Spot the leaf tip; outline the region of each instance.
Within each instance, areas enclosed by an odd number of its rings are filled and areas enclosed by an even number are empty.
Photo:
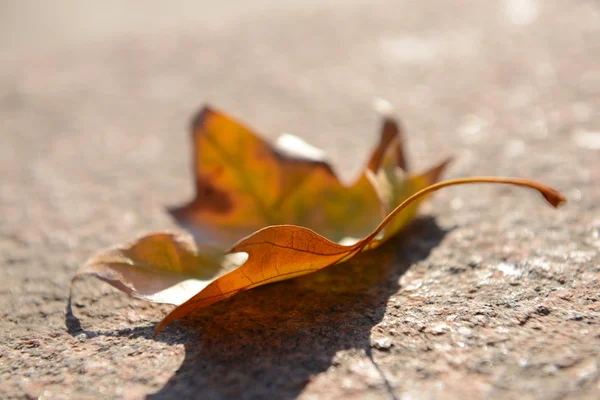
[[[567,202],[567,198],[558,191],[552,188],[545,188],[547,189],[541,192],[543,196],[553,207],[557,208],[561,206],[565,203]]]
[[[157,339],[156,338],[162,329],[159,324],[155,329],[153,332],[152,337],[153,339]]]
[[[425,175],[428,180],[431,184],[435,183],[439,181],[441,176],[455,158],[452,156],[447,156],[444,160],[434,167],[426,172]]]
[[[167,321],[168,315],[164,319],[160,321],[154,330],[153,334],[152,335],[153,339],[155,339],[163,329],[173,321],[168,320]]]
[[[217,114],[220,113],[211,106],[207,104],[200,108],[192,118],[190,126],[191,126],[191,132],[193,136],[199,127],[200,129],[204,124],[207,117],[213,114]]]

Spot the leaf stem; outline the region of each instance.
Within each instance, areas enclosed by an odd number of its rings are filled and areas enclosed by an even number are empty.
[[[395,208],[375,229],[375,230],[361,241],[357,243],[357,247],[361,248],[367,245],[391,222],[394,217],[400,213],[407,207],[416,200],[430,193],[449,186],[479,183],[497,183],[508,184],[536,189],[555,209],[568,200],[563,195],[556,190],[539,182],[522,178],[497,177],[491,176],[477,176],[475,177],[459,178],[444,181],[431,185],[412,195]]]

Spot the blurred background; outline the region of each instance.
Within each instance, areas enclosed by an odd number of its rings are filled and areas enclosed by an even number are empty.
[[[0,2],[0,38],[3,84],[5,98],[27,98],[31,91],[52,99],[54,119],[74,132],[98,139],[105,146],[112,140],[106,126],[92,124],[87,118],[103,118],[103,123],[132,137],[141,126],[132,122],[153,115],[152,128],[144,133],[150,147],[163,152],[158,134],[173,133],[176,144],[182,143],[187,119],[200,104],[210,102],[256,127],[270,137],[288,130],[327,150],[347,181],[360,169],[378,122],[371,105],[376,98],[388,99],[408,126],[413,157],[421,166],[428,150],[436,153],[463,151],[483,140],[502,140],[501,148],[512,158],[524,155],[530,142],[557,130],[554,119],[572,118],[585,124],[595,109],[585,94],[596,96],[600,78],[589,60],[598,48],[599,13],[596,1],[582,0],[565,4],[559,1],[511,0],[488,2],[461,0],[448,4],[433,0],[321,1],[173,1],[80,2],[65,0],[50,2],[4,0]],[[585,125],[580,132],[572,132],[580,142],[598,143]],[[569,101],[568,109],[556,109],[556,94]],[[358,161],[345,161],[342,152],[351,150]],[[507,166],[497,173],[515,173]],[[509,119],[523,117],[517,126]]]
[[[287,5],[276,1],[257,0],[249,4],[232,1],[219,2],[202,0],[198,1],[184,0],[177,0],[169,4],[160,0],[140,1],[117,1],[113,0],[100,3],[91,1],[78,2],[71,0],[59,0],[51,3],[31,0],[20,1],[12,0],[2,0],[0,4],[0,11],[2,23],[2,36],[0,44],[6,53],[11,55],[33,51],[54,50],[89,45],[94,45],[111,40],[131,38],[141,34],[159,31],[176,31],[190,29],[196,25],[219,24],[224,19],[229,19],[248,13],[273,10],[273,8],[285,8],[296,7],[307,2],[291,2]]]
[[[161,185],[165,191],[147,190],[147,196],[160,196],[159,202],[177,203],[190,194],[188,120],[206,102],[237,117],[271,140],[284,131],[295,134],[326,151],[344,181],[350,181],[360,171],[377,136],[379,119],[372,106],[379,97],[390,102],[406,127],[409,159],[416,168],[425,168],[450,153],[457,156],[450,175],[491,174],[589,178],[593,172],[558,165],[567,145],[574,151],[585,150],[577,159],[595,161],[593,150],[600,148],[598,125],[592,120],[597,110],[600,74],[595,58],[599,52],[600,13],[597,2],[586,0],[571,1],[505,0],[490,2],[459,0],[449,3],[435,0],[253,1],[111,1],[103,2],[58,0],[53,2],[2,0],[0,4],[0,81],[3,126],[0,154],[2,171],[22,175],[21,182],[41,179],[46,186],[55,181],[48,174],[61,178],[65,185],[91,176],[114,185]]]

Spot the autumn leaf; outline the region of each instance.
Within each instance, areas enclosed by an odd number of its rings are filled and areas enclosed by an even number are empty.
[[[192,123],[192,134],[194,145],[194,167],[196,183],[196,196],[189,204],[170,211],[178,222],[194,233],[198,241],[230,245],[238,239],[266,226],[285,224],[291,224],[309,228],[336,242],[349,237],[359,238],[371,231],[392,208],[409,195],[437,181],[447,161],[422,174],[408,174],[399,126],[392,117],[384,117],[379,144],[374,150],[364,170],[352,184],[347,186],[340,181],[319,150],[290,135],[282,135],[273,146],[262,139],[248,128],[223,113],[207,107],[201,111]],[[393,198],[393,204],[386,204],[382,209],[382,200],[376,186],[390,186],[397,196]],[[384,165],[386,171],[402,172],[374,179],[377,174],[381,175]]]
[[[416,201],[432,192],[448,186],[464,184],[483,183],[502,183],[532,188],[539,191],[552,206],[557,207],[567,200],[559,192],[545,185],[527,179],[492,177],[474,177],[446,181],[434,184],[414,194],[397,207],[367,236],[353,245],[344,246],[331,241],[307,228],[290,225],[283,225],[267,227],[238,242],[230,249],[230,253],[243,252],[248,253],[248,259],[243,265],[209,284],[206,288],[186,302],[172,310],[159,324],[155,331],[155,335],[171,322],[180,319],[197,310],[233,296],[239,293],[262,285],[305,275],[350,259],[360,252],[374,248],[382,242],[377,236],[410,206]]]
[[[196,196],[189,204],[171,210],[172,215],[196,236],[196,243],[187,235],[160,233],[148,235],[131,244],[101,252],[86,263],[75,277],[92,274],[133,296],[156,302],[164,302],[179,305],[156,327],[156,334],[168,324],[194,311],[258,286],[304,275],[348,260],[363,251],[373,249],[398,232],[414,218],[419,204],[432,192],[450,185],[477,183],[505,183],[533,188],[541,192],[550,204],[557,206],[566,200],[557,191],[537,182],[515,178],[479,177],[458,179],[436,183],[447,164],[447,160],[421,174],[412,174],[408,171],[399,124],[389,116],[384,118],[379,144],[374,150],[364,170],[353,184],[347,186],[341,183],[319,150],[290,135],[283,136],[272,146],[248,128],[222,113],[206,107],[192,123]],[[238,242],[224,255],[224,250],[242,236],[248,236]]]
[[[180,305],[217,277],[240,265],[244,260],[243,256],[225,256],[224,251],[240,238],[269,225],[293,224],[307,227],[334,241],[355,242],[374,228],[388,212],[404,198],[436,181],[446,165],[446,161],[422,174],[408,174],[399,124],[389,116],[384,117],[379,142],[357,180],[349,186],[342,184],[320,150],[289,134],[283,135],[272,145],[232,118],[207,106],[193,119],[192,127],[196,197],[188,205],[170,210],[177,220],[195,234],[197,243],[186,235],[159,233],[147,235],[131,243],[100,252],[85,263],[75,276],[94,275],[132,296],[156,302]],[[416,214],[416,205],[395,223],[394,232],[399,229]]]
[[[224,256],[222,249],[203,247],[199,250],[191,235],[170,233],[155,233],[143,237],[129,244],[102,251],[87,261],[80,269],[73,280],[85,275],[93,275],[134,297],[154,302],[178,305],[186,301],[193,295],[203,289],[218,276],[240,265],[246,259],[242,254]]]

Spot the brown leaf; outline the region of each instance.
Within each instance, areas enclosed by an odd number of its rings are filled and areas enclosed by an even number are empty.
[[[99,253],[86,262],[77,273],[74,279],[84,275],[94,275],[132,296],[151,301],[179,305],[204,288],[217,276],[231,269],[232,265],[227,263],[221,249],[205,248],[199,251],[191,236],[182,234],[158,233],[145,236],[125,246],[113,248]]]
[[[196,197],[187,205],[171,210],[176,219],[196,234],[198,245],[188,236],[160,233],[146,236],[127,246],[102,252],[88,261],[76,275],[92,274],[133,296],[157,302],[166,302],[179,305],[163,319],[156,329],[156,334],[168,324],[194,311],[258,286],[307,274],[350,259],[360,252],[374,248],[398,232],[414,218],[419,204],[431,192],[450,185],[477,183],[506,183],[533,188],[541,192],[550,204],[557,206],[566,200],[558,192],[544,185],[526,179],[486,177],[465,178],[436,183],[447,164],[447,160],[421,174],[408,174],[399,125],[390,117],[384,119],[380,140],[364,170],[353,184],[346,186],[341,183],[318,149],[311,148],[300,139],[289,135],[271,145],[225,114],[206,107],[193,122],[192,129],[194,144],[194,168],[196,176]],[[230,249],[226,257],[221,251],[237,239],[247,235]]]
[[[239,238],[269,225],[292,224],[309,228],[334,241],[339,241],[347,237],[362,237],[374,228],[387,213],[402,200],[417,190],[437,181],[445,163],[432,169],[438,173],[410,175],[406,173],[406,164],[399,127],[395,120],[389,117],[384,118],[380,140],[365,169],[354,183],[348,186],[342,184],[328,163],[315,155],[298,153],[298,148],[303,147],[301,140],[288,135],[274,147],[241,124],[223,113],[207,107],[195,119],[192,125],[194,145],[194,168],[196,176],[196,196],[189,204],[170,210],[177,221],[194,233],[199,241],[229,245]],[[399,195],[394,198],[395,203],[386,205],[387,209],[380,209],[381,200],[373,185],[373,175],[378,173],[385,162],[386,166],[404,171],[386,182]],[[285,146],[291,139],[293,144]]]
[[[464,184],[483,183],[503,183],[532,188],[539,191],[552,206],[557,207],[566,200],[559,192],[545,185],[527,179],[492,177],[474,177],[450,180],[432,185],[412,195],[397,207],[367,236],[353,245],[345,246],[333,242],[306,228],[289,225],[271,226],[258,231],[234,245],[230,252],[244,252],[248,254],[248,260],[237,269],[213,281],[202,291],[172,311],[160,322],[155,331],[155,335],[171,322],[180,319],[193,312],[239,293],[265,284],[305,275],[350,259],[360,252],[376,247],[382,241],[376,237],[411,205],[416,201],[432,192],[448,186]]]
[[[194,168],[196,175],[196,198],[185,206],[171,210],[176,219],[194,233],[199,241],[197,246],[189,237],[172,234],[151,234],[125,246],[107,250],[90,259],[75,276],[94,275],[133,296],[151,301],[178,305],[190,298],[218,276],[241,264],[240,258],[224,257],[223,251],[238,239],[268,225],[295,224],[314,230],[335,241],[355,242],[374,228],[389,210],[411,194],[436,181],[446,164],[442,164],[423,174],[407,175],[399,126],[393,118],[385,117],[382,125],[380,141],[359,178],[350,186],[343,185],[323,158],[321,150],[312,148],[297,137],[285,135],[273,146],[236,121],[222,113],[207,107],[201,111],[191,124],[194,146]],[[393,226],[394,232],[410,221],[416,212],[416,204]],[[384,200],[380,191],[384,186],[393,196]]]

